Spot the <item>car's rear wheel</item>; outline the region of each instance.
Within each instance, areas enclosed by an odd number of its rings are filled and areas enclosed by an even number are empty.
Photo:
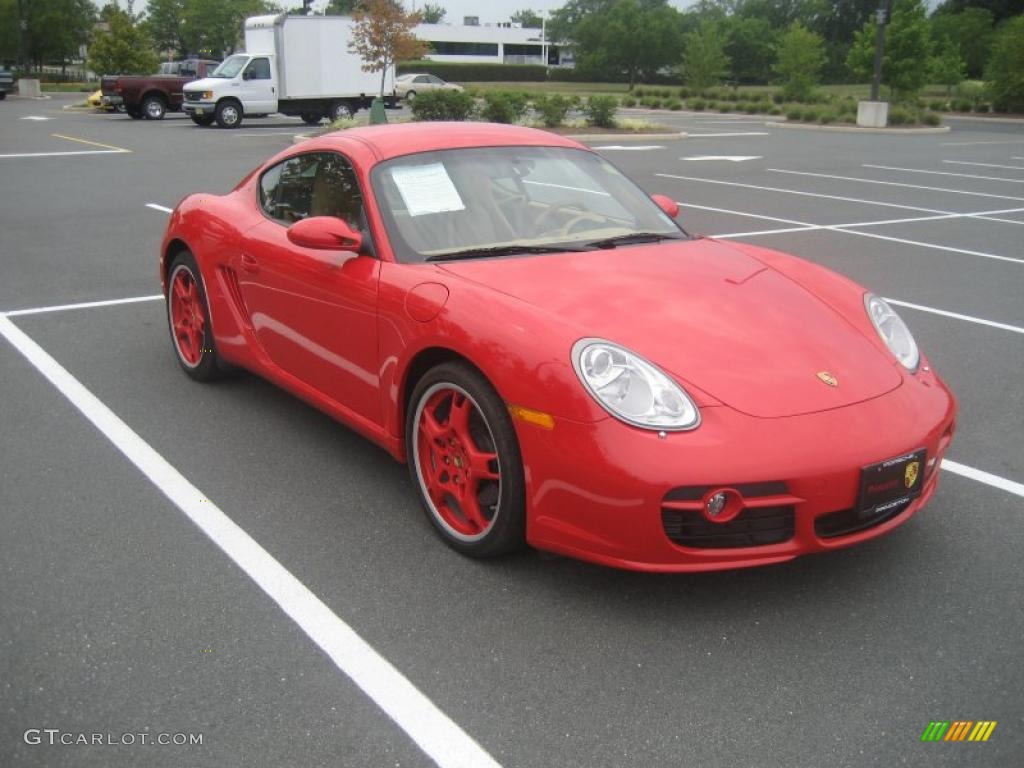
[[[166,113],[166,105],[161,97],[155,96],[147,96],[142,103],[142,111],[147,120],[159,120],[163,119]]]
[[[352,117],[356,111],[350,102],[346,101],[338,101],[331,105],[328,116],[332,122],[342,119]]]
[[[206,127],[211,126],[215,119],[215,115],[197,115],[193,114],[189,116],[195,124],[202,127]]]
[[[241,124],[243,117],[243,110],[241,104],[233,100],[224,100],[219,103],[216,108],[215,117],[217,124],[222,128],[236,128]]]
[[[525,542],[525,493],[521,455],[511,419],[501,398],[490,384],[478,371],[463,362],[444,363],[430,371],[417,383],[411,398],[406,428],[406,447],[411,476],[429,520],[446,543],[461,553],[476,557],[498,556],[522,547]]]
[[[191,377],[200,381],[212,380],[221,375],[228,367],[221,362],[215,346],[205,289],[198,266],[192,254],[184,250],[174,258],[169,273],[167,299],[167,314],[170,333],[177,359],[183,370]]]

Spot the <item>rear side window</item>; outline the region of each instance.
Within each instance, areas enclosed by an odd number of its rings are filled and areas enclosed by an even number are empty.
[[[264,173],[260,180],[260,203],[265,215],[287,225],[310,216],[334,216],[343,219],[356,230],[362,226],[362,197],[354,171],[346,158],[336,153],[322,152],[298,155],[275,166]]]

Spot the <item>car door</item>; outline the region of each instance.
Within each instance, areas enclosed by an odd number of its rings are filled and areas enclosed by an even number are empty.
[[[330,151],[297,155],[265,171],[257,186],[265,221],[246,232],[235,269],[245,309],[260,346],[276,366],[326,396],[377,424],[382,423],[378,392],[377,297],[380,262],[374,257],[346,252],[306,248],[292,243],[287,235],[290,224],[311,216],[327,215],[343,217],[354,229],[366,231],[360,188],[352,166],[344,156]]]
[[[272,71],[272,63],[269,57],[263,56],[255,56],[246,66],[242,74],[240,94],[245,111],[251,114],[271,113],[277,111],[277,98],[275,81]]]

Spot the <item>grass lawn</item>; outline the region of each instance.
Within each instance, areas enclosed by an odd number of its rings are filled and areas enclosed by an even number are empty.
[[[85,82],[44,83],[40,83],[42,92],[57,92],[61,93],[68,92],[74,93],[83,92],[92,92],[96,90],[100,87],[98,82],[89,83]]]

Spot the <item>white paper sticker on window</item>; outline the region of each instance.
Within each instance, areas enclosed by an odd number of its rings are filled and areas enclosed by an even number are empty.
[[[423,165],[392,168],[391,174],[410,216],[414,216],[464,210],[465,206],[442,162]]]

